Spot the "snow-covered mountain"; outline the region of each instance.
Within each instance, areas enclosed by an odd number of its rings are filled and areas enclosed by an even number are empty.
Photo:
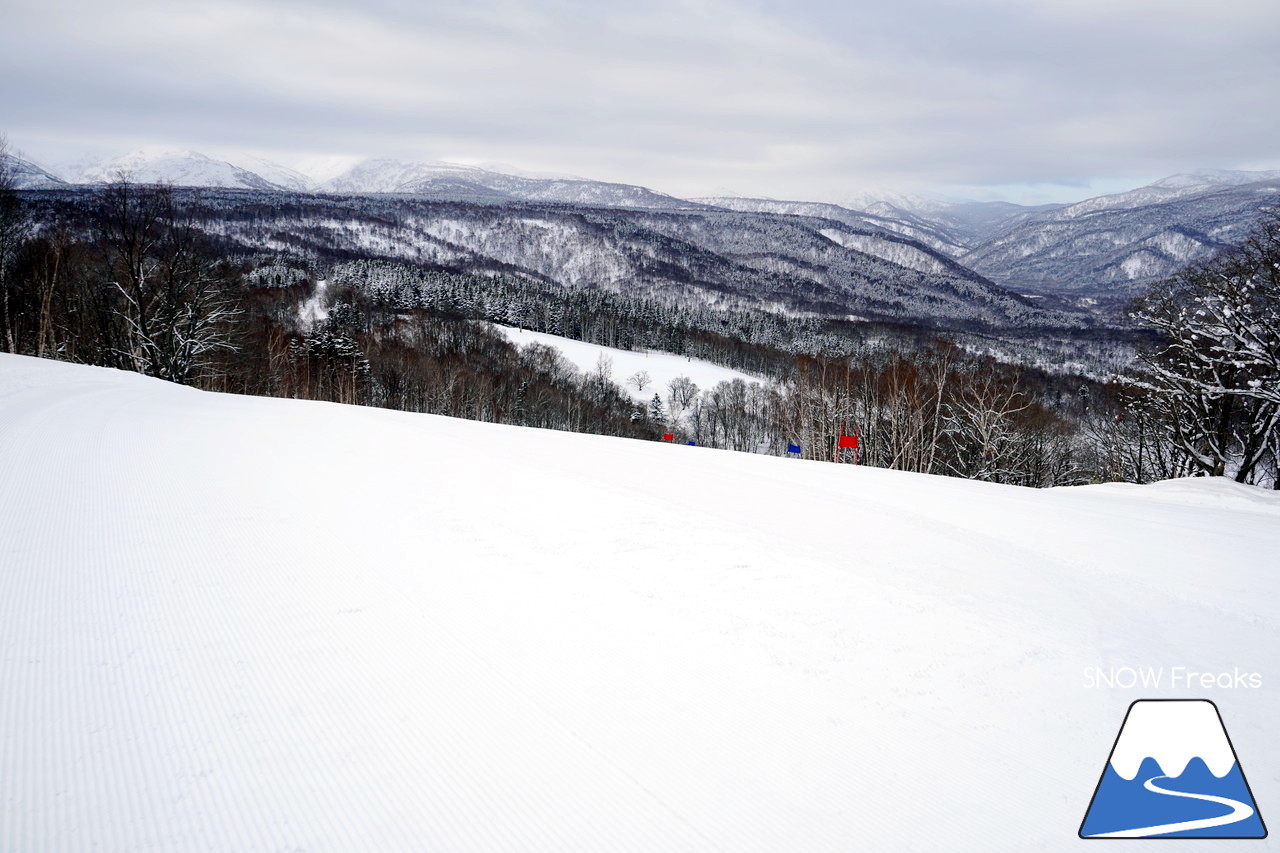
[[[845,206],[883,221],[887,227],[925,242],[955,258],[960,257],[999,231],[1035,213],[1060,208],[1059,204],[1032,206],[1011,203],[944,200],[908,194],[879,192],[862,194],[847,202]]]
[[[985,202],[955,202],[942,211],[922,218],[951,235],[956,242],[965,246],[967,251],[1005,230],[1040,213],[1056,210],[1065,205],[1059,204],[1048,204],[1031,206],[999,201]],[[952,256],[961,258],[965,251]]]
[[[202,203],[209,214],[206,226],[221,236],[260,251],[288,245],[291,250],[386,259],[486,274],[520,275],[573,288],[599,289],[665,301],[749,310],[790,311],[957,328],[1078,329],[1096,324],[1086,313],[1043,306],[1004,289],[932,249],[906,237],[828,219],[726,210],[702,206],[685,210],[568,205],[507,199],[504,203],[385,194],[289,194],[287,204],[266,206],[244,193],[204,194]],[[245,205],[253,208],[253,216],[240,215]]]
[[[105,159],[91,159],[74,164],[67,169],[67,180],[72,183],[88,184],[109,183],[122,174],[139,183],[168,183],[178,186],[270,190],[284,188],[257,173],[225,161],[198,152],[185,149],[160,147],[144,147],[122,155]]]
[[[887,216],[869,213],[830,203],[780,200],[737,196],[696,197],[692,201],[738,211],[761,212],[832,219],[853,227],[892,232],[906,236],[942,253],[952,256],[963,254],[966,249],[945,229],[911,215]]]
[[[1045,293],[1126,296],[1140,290],[1153,280],[1166,277],[1193,260],[1204,258],[1245,236],[1264,210],[1280,208],[1280,173],[1207,173],[1207,177],[1176,176],[1146,187],[1020,217],[1019,221],[962,256],[960,262],[1008,287]],[[1248,176],[1260,179],[1241,183]]]
[[[251,156],[234,157],[234,165],[263,179],[273,185],[287,189],[304,192],[312,191],[318,182],[302,172],[263,158]]]
[[[900,215],[904,213],[927,216],[943,212],[951,206],[951,202],[941,199],[911,193],[881,189],[856,192],[849,195],[842,201],[842,206],[857,210],[885,215]]]
[[[1123,192],[1090,198],[1076,203],[1030,206],[999,202],[948,201],[901,193],[867,192],[854,197],[845,206],[892,221],[912,223],[915,231],[900,231],[928,243],[924,235],[930,232],[946,235],[946,242],[932,242],[932,246],[958,259],[986,258],[985,246],[994,241],[1006,243],[1005,235],[1021,228],[1011,242],[1021,244],[1024,235],[1034,234],[1040,225],[1090,217],[1102,211],[1133,211],[1212,193],[1229,188],[1280,180],[1280,171],[1250,171],[1206,169],[1170,176],[1146,186]],[[1198,255],[1193,252],[1173,261],[1192,259]],[[1130,266],[1136,270],[1141,265],[1134,261]],[[1031,280],[1024,276],[1023,285]],[[1156,277],[1168,273],[1155,272]]]
[[[1131,210],[1197,196],[1227,188],[1280,180],[1280,171],[1251,172],[1220,170],[1204,170],[1195,172],[1173,175],[1146,186],[1123,192],[1096,197],[1072,204],[1059,207],[1048,216],[1040,218],[1036,221],[1059,221],[1085,217],[1106,210]]]
[[[480,201],[508,199],[569,204],[593,207],[676,209],[695,207],[699,205],[639,186],[579,179],[526,177],[491,171],[477,167],[446,163],[425,163],[380,159],[371,159],[360,163],[340,175],[321,184],[319,190],[336,193],[400,193]]]
[[[7,173],[13,182],[13,189],[42,189],[64,185],[64,181],[49,171],[21,157],[10,154],[0,155],[0,169]]]
[[[1086,666],[1172,662],[1266,671],[1280,645],[1273,555],[1280,523],[1280,494],[1219,479],[1037,490],[894,471],[501,425],[358,406],[207,393],[120,371],[0,354],[0,686],[0,835],[7,850],[390,850],[1077,851],[1077,827],[1126,706],[1146,689],[1085,689]],[[1280,801],[1274,699],[1266,690],[1218,690],[1262,809]]]
[[[524,203],[570,206],[579,209],[684,213],[718,210],[807,219],[807,227],[841,247],[921,273],[990,280],[1017,293],[1118,304],[1157,279],[1240,238],[1251,228],[1261,208],[1280,204],[1280,172],[1205,170],[1170,176],[1145,187],[1065,205],[1025,206],[1002,202],[956,202],[881,191],[861,193],[846,204],[725,196],[684,200],[639,186],[560,176],[537,176],[459,164],[372,159],[351,163],[349,158],[312,159],[310,175],[257,157],[222,159],[186,149],[147,147],[113,159],[82,162],[60,176],[70,183],[104,183],[125,172],[138,182],[351,196],[372,194],[475,204]],[[520,252],[499,252],[502,263],[524,268],[533,260],[539,274],[588,282],[602,274],[607,282],[636,270],[636,252],[653,255],[657,249],[636,247],[600,266],[593,260],[565,258],[566,267],[549,270],[534,256],[547,250],[546,233],[540,230]],[[762,272],[831,279],[820,251],[793,251],[779,249],[772,235],[762,232],[764,250],[736,244],[728,251],[735,264]],[[685,231],[661,226],[667,237],[722,252],[723,220],[714,229]],[[25,161],[14,161],[19,187],[57,187],[60,177]],[[477,249],[469,244],[480,232],[470,232],[445,254]],[[506,243],[527,226],[508,222],[499,241]],[[448,228],[426,240],[453,240],[463,233]],[[682,258],[679,267],[699,266],[697,258]],[[412,242],[403,249],[418,252],[424,245]],[[903,300],[904,316],[914,300]]]
[[[1153,183],[1151,187],[1171,189],[1178,189],[1235,186],[1263,181],[1280,180],[1280,170],[1258,171],[1206,169],[1187,173],[1182,173],[1167,177]]]
[[[355,164],[336,176],[322,182],[319,187],[322,191],[338,193],[395,193],[408,183],[435,178],[448,178],[461,176],[470,171],[468,167],[394,160],[390,159],[371,158]]]

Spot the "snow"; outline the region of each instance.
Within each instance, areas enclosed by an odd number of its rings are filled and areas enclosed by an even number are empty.
[[[310,192],[315,188],[316,182],[306,174],[262,157],[250,155],[241,155],[227,161],[239,168],[252,173],[272,184],[290,190],[302,192]]]
[[[698,206],[662,193],[637,186],[579,179],[530,177],[451,162],[411,162],[383,159],[369,159],[356,163],[347,170],[331,177],[320,185],[323,190],[342,193],[400,193],[475,197],[491,199],[518,199],[590,206],[611,206],[641,208],[676,209]]]
[[[328,311],[325,307],[325,302],[328,286],[328,280],[318,280],[313,293],[299,306],[298,313],[299,320],[308,331],[312,330],[315,326],[328,318]]]
[[[907,268],[933,274],[945,274],[953,272],[953,268],[944,263],[939,257],[933,256],[914,245],[880,238],[874,235],[848,233],[835,229],[819,229],[819,233],[839,246],[883,259]]]
[[[90,159],[69,167],[72,181],[83,184],[110,183],[123,175],[138,183],[170,183],[176,186],[245,188],[250,189],[275,189],[275,185],[257,174],[229,163],[192,150],[162,146],[144,146],[126,154],[102,160]]]
[[[28,159],[12,154],[0,154],[0,172],[7,173],[12,181],[14,189],[39,189],[62,186],[64,182],[51,171]]]
[[[666,401],[669,382],[680,376],[688,377],[702,390],[708,390],[723,381],[741,380],[748,383],[763,382],[762,378],[702,360],[656,350],[631,351],[587,343],[559,336],[492,323],[493,327],[518,346],[535,343],[554,347],[582,372],[591,373],[596,371],[599,357],[603,354],[612,360],[612,379],[637,401],[649,402],[656,392]],[[642,392],[627,383],[627,379],[641,370],[649,374],[651,382]]]
[[[1176,174],[1155,182],[1151,186],[1163,188],[1177,189],[1210,187],[1233,186],[1272,180],[1280,180],[1280,170],[1260,171],[1226,170],[1218,169],[1203,169],[1192,172]]]
[[[1135,279],[1148,275],[1157,268],[1159,260],[1150,250],[1143,249],[1128,255],[1120,264],[1120,268],[1128,279]]]
[[[1208,671],[1240,667],[1263,672],[1264,688],[1213,691],[1263,815],[1280,800],[1280,744],[1272,698],[1280,636],[1274,556],[1280,543],[1280,496],[1218,481],[1037,491],[875,469],[493,425],[377,409],[204,393],[115,371],[0,354],[0,850],[119,850],[1069,850],[1128,703],[1186,691],[1085,688],[1084,667],[1182,664]]]

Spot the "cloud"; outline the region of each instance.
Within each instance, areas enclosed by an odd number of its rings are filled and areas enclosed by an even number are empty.
[[[961,7],[941,0],[785,3],[769,0],[632,3],[544,0],[536,4],[483,0],[460,5],[384,0],[362,3],[208,0],[198,6],[137,0],[108,4],[57,0],[13,6],[0,36],[0,114],[14,139],[32,151],[127,147],[144,142],[254,149],[285,160],[344,154],[503,161],[526,167],[638,183],[689,196],[731,186],[741,192],[836,199],[866,185],[1001,187],[1070,185],[1196,168],[1280,165],[1280,60],[1270,41],[1280,27],[1280,6],[1271,0],[1218,0],[1214,3],[1080,0],[976,0]]]

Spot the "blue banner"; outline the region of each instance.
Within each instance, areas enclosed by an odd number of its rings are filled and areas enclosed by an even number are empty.
[[[695,441],[691,441],[687,442],[688,446],[697,446],[697,442]]]
[[[801,449],[800,445],[793,443],[788,445],[787,453],[800,453]]]

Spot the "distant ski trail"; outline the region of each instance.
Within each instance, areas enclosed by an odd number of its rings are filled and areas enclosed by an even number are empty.
[[[1089,838],[1127,838],[1144,837],[1227,825],[1247,819],[1253,815],[1254,811],[1252,807],[1240,801],[1214,795],[1198,794],[1175,791],[1162,788],[1154,784],[1157,779],[1170,778],[1166,776],[1156,776],[1144,782],[1144,788],[1155,793],[1213,802],[1231,807],[1233,811],[1229,814],[1214,818],[1201,819],[1100,834],[1090,835]]]

